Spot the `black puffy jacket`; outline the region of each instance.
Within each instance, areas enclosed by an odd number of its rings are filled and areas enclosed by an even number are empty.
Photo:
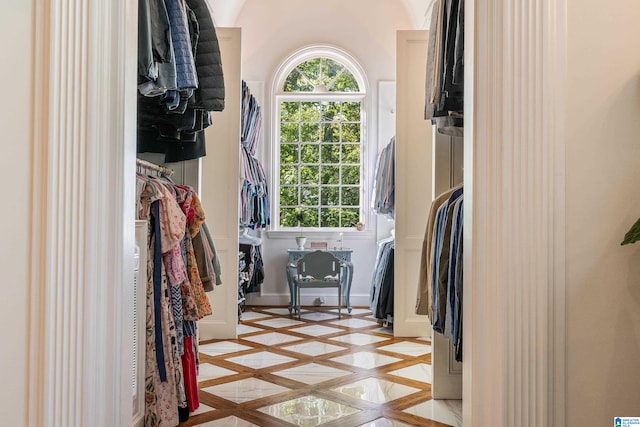
[[[188,7],[195,13],[199,28],[199,35],[195,57],[196,67],[199,83],[198,89],[195,93],[195,105],[200,106],[209,111],[222,111],[224,107],[225,91],[221,56],[217,37],[210,11],[207,4],[206,0],[186,0]]]

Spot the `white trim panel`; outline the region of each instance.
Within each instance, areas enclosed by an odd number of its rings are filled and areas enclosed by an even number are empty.
[[[432,139],[431,124],[423,118],[426,59],[428,32],[423,30],[397,31],[396,112],[396,166],[395,192],[396,213],[394,280],[394,335],[401,337],[431,336],[431,326],[427,316],[415,315],[421,253],[428,213],[432,199],[431,195],[432,181]]]
[[[238,320],[238,218],[240,182],[241,73],[241,28],[216,28],[223,62],[223,71],[225,83],[225,111],[213,113],[213,124],[205,130],[207,145],[207,156],[201,159],[201,169],[202,185],[200,194],[208,225],[214,240],[217,254],[220,258],[223,284],[208,294],[212,306],[213,314],[199,321],[199,339],[228,339],[236,337],[236,327]]]

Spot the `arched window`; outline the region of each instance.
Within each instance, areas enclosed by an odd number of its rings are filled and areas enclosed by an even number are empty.
[[[274,84],[275,100],[274,129],[274,172],[277,176],[275,181],[278,189],[272,218],[277,222],[276,229],[354,229],[358,223],[363,221],[364,208],[363,165],[364,126],[366,85],[363,73],[355,61],[345,53],[334,48],[316,48],[305,49],[295,54],[281,67]]]

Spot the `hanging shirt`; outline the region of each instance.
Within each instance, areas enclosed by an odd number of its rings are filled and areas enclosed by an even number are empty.
[[[427,221],[423,242],[419,275],[418,291],[415,312],[421,315],[427,315],[433,324],[433,279],[432,275],[433,263],[433,238],[435,233],[436,218],[438,210],[449,198],[455,189],[450,189],[440,195],[432,202]]]
[[[433,329],[438,332],[443,333],[446,313],[446,301],[448,272],[450,249],[451,228],[453,220],[453,210],[456,202],[462,195],[464,189],[460,188],[453,192],[448,200],[438,211],[438,220],[435,238],[433,276],[433,308],[434,312]]]

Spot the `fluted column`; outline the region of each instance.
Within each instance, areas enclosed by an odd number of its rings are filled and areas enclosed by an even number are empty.
[[[564,356],[565,312],[564,289],[564,145],[562,135],[565,29],[564,3],[547,0],[477,0],[467,9],[468,59],[468,107],[464,113],[473,117],[465,131],[465,253],[465,329],[465,426],[564,426]]]
[[[132,257],[134,230],[135,84],[137,5],[121,0],[107,2],[96,0],[36,0],[35,37],[33,160],[33,220],[31,226],[32,254],[30,334],[29,426],[120,426],[131,413],[131,398],[120,393],[130,374],[127,364],[130,360],[127,321],[131,307]]]

